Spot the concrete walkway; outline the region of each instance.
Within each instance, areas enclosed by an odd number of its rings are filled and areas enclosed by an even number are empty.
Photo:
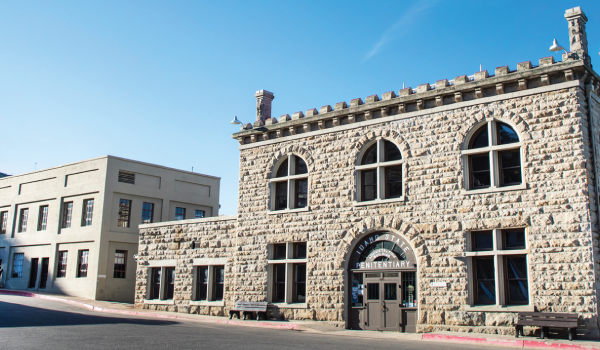
[[[0,294],[39,298],[49,300],[64,302],[84,308],[100,312],[124,314],[135,316],[152,317],[211,323],[231,324],[241,326],[259,327],[292,330],[321,334],[377,339],[415,340],[438,342],[452,342],[476,344],[484,346],[541,349],[563,349],[567,350],[584,349],[600,349],[600,342],[585,340],[570,341],[557,339],[543,340],[532,337],[520,337],[471,333],[449,332],[414,333],[379,332],[375,331],[357,331],[341,329],[323,322],[309,321],[280,321],[230,320],[226,317],[221,317],[137,309],[131,304],[91,300],[75,297],[43,293],[0,289]]]

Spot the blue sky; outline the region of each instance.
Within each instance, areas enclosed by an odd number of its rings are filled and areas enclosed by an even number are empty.
[[[513,70],[519,62],[531,60],[536,65],[539,58],[551,55],[548,49],[555,37],[568,50],[568,33],[564,10],[580,5],[588,17],[587,31],[591,61],[600,69],[600,0],[488,1],[115,1],[95,1],[5,1],[0,4],[0,172],[15,174],[41,169],[108,154],[213,175],[221,177],[221,214],[236,214],[237,202],[239,144],[230,135],[240,129],[228,123],[235,116],[248,123],[255,119],[255,90],[264,89],[274,92],[273,115],[277,116],[367,96],[417,85],[478,71],[480,64],[492,73],[496,66],[509,65]]]

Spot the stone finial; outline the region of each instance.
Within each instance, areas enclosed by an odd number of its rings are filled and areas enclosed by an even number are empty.
[[[435,86],[436,90],[442,89],[448,87],[449,85],[448,80],[446,79],[442,79],[444,80],[440,80],[436,81]]]
[[[429,83],[424,84],[418,85],[417,89],[417,93],[422,93],[430,90],[431,88]]]
[[[495,70],[495,76],[505,75],[510,73],[510,70],[508,66],[500,66],[502,67],[497,67]]]
[[[266,90],[260,90],[255,93],[256,102],[257,100],[256,107],[256,121],[262,120],[263,121],[271,117],[271,105],[274,98],[274,94]]]
[[[474,81],[479,81],[485,79],[489,77],[488,71],[487,70],[483,70],[483,71],[476,72],[474,75]]]
[[[401,89],[398,96],[402,97],[403,96],[407,96],[412,94],[413,92],[412,88],[410,87],[402,89]]]
[[[540,58],[539,61],[539,65],[540,67],[544,66],[548,66],[554,64],[555,62],[554,57],[552,56],[547,56],[549,57]]]
[[[459,85],[464,84],[469,82],[469,80],[467,76],[465,75],[460,75],[462,76],[457,76],[454,80],[454,85]]]
[[[290,119],[295,120],[302,118],[304,118],[304,115],[302,111],[298,111],[300,112],[296,112],[292,114],[292,118]]]
[[[352,99],[350,102],[350,107],[355,107],[363,104],[363,102],[361,98],[355,98],[357,99]],[[337,106],[336,109],[337,111]]]
[[[319,114],[327,113],[332,111],[332,109],[330,105],[325,105],[327,106],[322,106],[319,111],[321,113]]]
[[[277,122],[278,122],[276,118],[269,118],[265,120],[265,125],[270,125],[277,124]]]
[[[569,29],[570,49],[571,53],[575,53],[578,59],[582,59],[587,64],[591,65],[591,60],[588,54],[588,47],[586,30],[585,26],[587,22],[587,17],[581,9],[580,7],[575,7],[570,9],[566,10],[564,17],[568,22]]]
[[[390,100],[396,97],[396,95],[394,91],[389,91],[391,92],[387,92],[382,95],[382,99],[385,100]]]
[[[281,116],[280,115],[279,120],[280,124],[281,122],[285,122],[291,120],[290,116],[288,115],[290,114],[285,114]]]
[[[531,61],[526,61],[517,64],[517,71],[522,71],[532,69],[532,66]]]
[[[315,108],[307,110],[305,115],[306,117],[310,117],[315,116],[319,114],[318,110]]]
[[[336,111],[341,110],[349,107],[347,106],[346,102],[339,102],[334,105],[334,110]]]
[[[379,99],[378,95],[371,95],[366,98],[366,104],[371,103],[379,101]]]

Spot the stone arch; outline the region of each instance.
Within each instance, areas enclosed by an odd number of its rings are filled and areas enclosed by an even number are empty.
[[[308,169],[309,174],[312,174],[314,166],[314,161],[312,155],[304,148],[294,145],[289,145],[275,152],[274,152],[267,164],[264,175],[266,180],[270,179],[276,165],[277,165],[281,158],[287,155],[293,154],[302,158],[306,162]]]
[[[403,236],[412,247],[420,266],[429,266],[429,260],[428,258],[429,252],[425,241],[417,230],[411,224],[404,222],[400,217],[389,215],[383,216],[366,217],[362,221],[356,222],[352,228],[346,231],[338,246],[336,256],[334,262],[335,269],[342,269],[346,270],[349,259],[352,252],[351,248],[365,236],[376,231],[389,231],[397,234]]]
[[[356,160],[360,153],[364,148],[364,146],[370,143],[378,137],[383,137],[381,138],[387,139],[395,143],[399,148],[402,154],[403,158],[407,159],[411,157],[411,153],[409,145],[399,132],[395,130],[380,128],[373,130],[371,130],[361,137],[355,144],[351,154],[352,159]]]
[[[484,109],[482,108],[479,112],[475,113],[463,123],[460,123],[460,128],[457,132],[457,139],[460,140],[460,149],[465,149],[465,144],[470,138],[471,133],[487,120],[492,119],[505,123],[513,127],[518,132],[522,142],[527,141],[532,139],[529,124],[518,114],[506,109],[495,108],[491,112],[489,108]]]

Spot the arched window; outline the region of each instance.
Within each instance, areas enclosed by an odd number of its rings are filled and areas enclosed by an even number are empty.
[[[295,155],[288,155],[282,160],[280,160],[273,173],[271,180],[271,209],[276,211],[306,208],[308,203],[308,169],[305,161],[301,158]]]
[[[357,202],[363,202],[402,198],[404,194],[403,175],[403,165],[405,161],[402,157],[401,153],[397,145],[389,140],[379,139],[367,147],[361,154],[355,168],[359,185],[357,189]]]
[[[495,120],[491,120],[480,126],[467,141],[467,147],[462,152],[467,173],[465,186],[468,190],[491,189],[522,185],[521,142],[517,133],[511,125]]]

